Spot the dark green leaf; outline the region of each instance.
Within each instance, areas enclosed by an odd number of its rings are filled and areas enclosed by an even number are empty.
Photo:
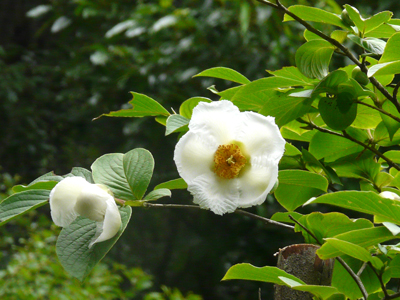
[[[48,203],[48,200],[50,192],[49,190],[44,190],[37,189],[33,190],[29,190],[14,194],[10,196],[3,200],[0,204],[0,226],[6,223],[12,219],[25,213],[31,210],[35,209]]]
[[[113,246],[125,230],[131,216],[131,208],[128,206],[118,208],[120,210],[122,225],[118,233],[112,238],[103,242],[94,244],[90,249],[89,246],[96,232],[96,222],[86,218],[79,217],[67,227],[62,230],[58,238],[56,246],[57,254],[60,261],[64,268],[67,272],[81,281],[83,281],[93,268],[108,252]]]

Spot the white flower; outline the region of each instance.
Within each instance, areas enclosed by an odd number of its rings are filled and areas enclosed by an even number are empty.
[[[393,200],[400,200],[400,196],[397,194],[393,192],[388,191],[384,191],[379,194],[381,197]]]
[[[97,222],[96,234],[88,246],[90,247],[95,243],[101,242],[109,239],[116,235],[121,226],[121,219],[119,211],[114,199],[101,185],[91,184],[81,177],[67,177],[58,183],[52,190],[50,194],[50,202],[51,216],[54,222],[57,226],[66,227],[70,225],[79,215],[88,218]]]
[[[174,159],[179,173],[188,185],[188,189],[194,197],[194,202],[198,204],[203,208],[209,209],[219,215],[235,211],[239,207],[248,207],[263,203],[277,180],[278,172],[278,164],[284,152],[285,142],[281,135],[273,117],[268,117],[252,112],[242,112],[229,101],[223,100],[210,103],[201,102],[194,108],[192,117],[189,123],[189,130],[178,142],[175,149]]]

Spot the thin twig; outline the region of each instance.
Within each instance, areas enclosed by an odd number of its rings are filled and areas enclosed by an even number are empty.
[[[357,273],[357,276],[361,276],[362,273],[365,269],[367,265],[367,261],[366,263],[365,261]]]
[[[361,101],[356,101],[356,103],[366,106],[372,109],[374,109],[388,116],[394,120],[398,122],[400,122],[400,118],[397,117],[382,109]]]
[[[305,27],[309,31],[314,33],[330,43],[339,49],[351,60],[366,74],[368,73],[368,68],[362,63],[353,55],[349,49],[336,40],[318,30],[302,19],[295,14],[288,10],[285,6],[281,4],[279,0],[276,0],[276,4],[270,2],[266,0],[255,0],[261,3],[275,8],[280,10],[291,17]],[[370,77],[370,82],[390,101],[395,105],[396,109],[400,112],[400,104],[385,88],[382,84],[373,77]]]
[[[384,295],[384,299],[388,299],[389,295],[388,293],[385,285],[382,278],[382,275],[378,274],[378,273],[369,261],[368,264],[373,271],[377,277],[380,283],[382,291],[383,291]]]
[[[363,147],[369,150],[387,162],[389,166],[395,168],[395,169],[400,171],[400,167],[397,165],[390,159],[373,147],[370,146],[356,139],[351,136],[344,130],[343,129],[342,134],[323,128],[316,125],[314,123],[303,120],[301,121],[306,124],[312,128],[324,133],[326,133],[344,138],[345,138],[353,142],[358,144]]]
[[[293,226],[279,222],[257,215],[244,210],[238,209],[234,213],[247,216],[253,219],[260,220],[266,223],[275,225],[291,229],[294,229],[294,226]],[[195,205],[191,205],[169,204],[158,204],[154,203],[144,202],[142,207],[157,208],[182,208],[197,209],[201,209],[199,206]]]
[[[393,91],[393,98],[397,100],[397,96],[398,90],[400,86],[400,80],[396,85]]]
[[[342,258],[338,257],[334,258],[344,267],[349,274],[354,280],[358,286],[365,300],[368,298],[368,294],[361,280],[347,264]],[[290,215],[288,215],[289,218],[302,228],[312,237],[316,240],[319,245],[322,245],[322,241],[321,243],[316,236],[307,228]]]

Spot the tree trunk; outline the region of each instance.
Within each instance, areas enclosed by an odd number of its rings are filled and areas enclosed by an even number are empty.
[[[334,259],[322,260],[315,254],[319,247],[320,246],[309,244],[295,244],[284,248],[279,251],[277,267],[297,277],[308,284],[315,285],[324,285],[329,286],[331,283],[334,261]],[[275,295],[274,300],[312,300],[313,296],[310,293],[292,290],[288,287],[279,285],[275,285]]]

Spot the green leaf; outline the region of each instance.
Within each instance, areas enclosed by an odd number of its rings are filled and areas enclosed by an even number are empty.
[[[386,42],[382,40],[375,38],[370,37],[366,38],[361,38],[357,36],[353,35],[348,35],[349,38],[354,42],[369,52],[378,55],[382,55],[384,51],[386,44]]]
[[[317,132],[311,140],[309,148],[309,152],[313,154],[318,160],[324,158],[325,158],[325,162],[331,162],[336,160],[344,156],[349,155],[355,153],[359,153],[365,148],[347,139],[337,136],[321,132]],[[356,131],[352,128],[348,128],[348,133],[353,132],[359,139],[364,140],[362,136],[366,133],[360,131]],[[366,134],[364,138],[367,138]]]
[[[58,182],[64,179],[64,177],[63,176],[55,175],[54,172],[49,172],[39,177],[30,183],[29,186],[34,184],[38,182],[51,181],[56,181]]]
[[[385,226],[379,226],[381,227],[376,227],[353,230],[339,234],[334,237],[340,240],[347,241],[365,248],[394,239],[398,239],[398,236],[394,236]],[[336,248],[329,244],[323,244],[320,249],[317,250],[318,255],[326,257],[334,257],[343,255],[343,253]]]
[[[312,98],[314,99],[321,94],[329,93],[330,94],[336,94],[338,91],[338,86],[348,81],[348,74],[343,70],[335,70],[323,79],[320,82],[317,86],[312,93]]]
[[[56,248],[58,257],[65,270],[71,275],[82,281],[83,281],[93,268],[107,253],[113,246],[125,230],[131,216],[131,209],[129,206],[119,207],[119,209],[121,216],[122,225],[118,233],[112,238],[103,242],[94,244],[90,249],[89,246],[96,232],[96,222],[86,218],[79,217],[67,227],[62,229],[57,241]]]
[[[0,226],[6,223],[14,218],[23,214],[29,211],[37,208],[44,205],[48,202],[50,191],[48,190],[43,190],[37,189],[35,190],[28,190],[18,193],[12,195],[3,200],[0,204]]]
[[[182,178],[178,178],[178,179],[171,180],[160,184],[155,187],[154,190],[164,188],[172,190],[175,189],[187,189],[187,184]]]
[[[346,232],[366,228],[372,228],[373,224],[369,220],[365,219],[351,219],[345,215],[341,213],[336,212],[323,214],[319,212],[315,212],[301,217],[298,220],[303,226],[309,230],[318,238],[318,243],[322,242],[326,238],[333,237]],[[296,231],[301,231],[307,243],[316,243],[315,239],[308,234],[303,228],[296,224]]]
[[[391,277],[394,278],[400,278],[400,255],[396,255],[392,260],[389,265],[391,273]]]
[[[300,157],[302,154],[303,153],[296,148],[296,147],[289,143],[286,143],[285,146],[285,150],[284,155],[287,156],[295,156],[299,155]]]
[[[177,132],[184,132],[188,131],[188,129],[189,119],[177,114],[175,114],[170,116],[169,116],[166,123],[166,130],[165,134],[166,136],[172,133]]]
[[[363,298],[359,288],[354,280],[344,268],[341,264],[335,262],[334,272],[333,270],[332,286],[336,287],[339,291],[345,294],[348,298],[353,300]],[[360,278],[366,289],[368,294],[370,294],[380,290],[381,286],[378,278],[372,269],[368,264],[360,276]],[[342,257],[345,261],[356,274],[359,271],[364,262],[347,256]],[[387,282],[387,278],[385,278],[385,282]]]
[[[322,169],[330,183],[341,184],[340,178],[339,178],[334,170],[330,168],[328,168],[322,163],[318,160],[309,152],[305,149],[303,147],[302,151],[303,159],[306,164],[307,165],[309,170],[313,170],[316,174],[317,173]]]
[[[375,269],[380,270],[383,266],[382,261],[377,257],[371,256],[370,252],[364,248],[358,245],[345,241],[335,238],[327,238],[325,243],[328,243],[335,248],[341,252],[347,255],[362,261],[366,262],[370,262]],[[319,254],[320,259],[328,259],[333,257],[327,257]]]
[[[400,54],[398,50],[400,46],[400,32],[399,32],[390,37],[388,41],[383,54],[379,61],[380,64],[388,62],[399,61],[400,59]]]
[[[300,170],[281,170],[278,175],[279,185],[274,194],[279,203],[288,211],[292,211],[303,204],[312,197],[319,195],[327,190],[328,182],[326,178],[317,174]]]
[[[400,164],[400,151],[396,150],[391,150],[384,153],[384,154],[387,158],[391,159],[394,163]],[[384,161],[381,157],[378,162],[380,163],[384,162]]]
[[[350,18],[354,23],[360,32],[363,32],[364,26],[364,21],[359,12],[357,9],[351,6],[346,4],[344,6]]]
[[[95,119],[97,119],[103,116],[116,117],[133,117],[156,116],[170,116],[169,112],[160,104],[156,101],[149,97],[143,94],[131,92],[133,99],[128,103],[133,107],[129,109],[124,109],[116,111],[113,111],[107,114],[103,114]]]
[[[369,214],[381,217],[388,221],[396,224],[400,224],[400,210],[399,201],[384,198],[373,192],[349,191],[341,191],[333,193],[325,194],[306,203],[306,204],[317,203],[324,203]]]
[[[154,201],[159,199],[163,197],[171,197],[171,191],[168,189],[164,188],[160,188],[155,190],[154,190],[148,194],[147,194],[143,200],[148,201]]]
[[[341,177],[354,178],[358,178],[365,179],[370,182],[374,182],[374,178],[375,179],[379,172],[381,167],[379,163],[374,160],[374,155],[369,152],[365,152],[364,154],[356,153],[342,157],[329,165],[336,170],[337,174]]]
[[[288,10],[296,15],[305,21],[319,22],[334,25],[346,29],[350,29],[350,27],[344,23],[338,15],[331,13],[321,9],[308,6],[298,5],[293,5],[288,8]],[[285,14],[284,21],[291,21],[294,19],[289,16]]]
[[[232,69],[224,67],[215,67],[203,71],[198,74],[197,74],[192,77],[211,77],[223,79],[235,82],[242,84],[246,84],[251,82],[247,78],[238,72]]]
[[[276,124],[280,127],[299,117],[303,116],[307,112],[308,112],[311,106],[312,100],[311,98],[307,98],[291,97],[290,94],[276,93],[276,97],[271,97],[265,100],[263,107],[258,111],[262,115],[275,117]]]
[[[246,263],[241,263],[233,266],[229,269],[225,275],[222,280],[233,280],[231,279],[248,280],[265,282],[274,283],[280,285],[286,285],[279,277],[283,277],[291,279],[299,283],[300,284],[304,284],[304,282],[292,275],[276,267],[272,267],[268,266],[264,267],[256,267]]]
[[[291,218],[290,220],[289,215],[295,219],[295,220],[299,220],[303,215],[299,213],[295,212],[277,212],[271,217],[271,221],[272,220],[280,222],[290,223],[295,224],[295,223]]]
[[[100,183],[105,185],[110,188],[116,198],[119,198],[125,200],[141,200],[146,190],[151,178],[154,167],[154,161],[150,152],[144,149],[138,148],[130,151],[125,154],[116,153],[103,155],[92,164],[93,177],[96,183]]]
[[[52,190],[54,186],[59,182],[57,181],[41,181],[33,184],[27,185],[29,186],[19,185],[15,186],[12,188],[13,192],[17,193],[29,190]]]
[[[382,11],[384,12],[380,12],[371,17],[366,19],[364,25],[365,26],[364,33],[367,33],[377,28],[384,23],[388,22],[391,18],[393,15],[393,13],[389,11]]]
[[[312,294],[322,300],[328,299],[330,297],[335,294],[337,294],[340,292],[335,287],[319,285],[313,285],[301,284],[297,281],[281,276],[279,276],[279,279],[283,281],[287,286],[294,290],[302,291],[311,293]]]
[[[179,110],[180,115],[188,119],[191,119],[192,114],[194,107],[195,107],[201,102],[205,102],[209,103],[213,101],[209,99],[204,97],[192,97],[183,102],[180,107]]]
[[[356,118],[357,114],[357,104],[354,103],[352,94],[342,93],[336,96],[331,98],[327,97],[322,97],[319,102],[318,107],[322,118],[327,125],[334,130],[340,131],[344,130],[352,124]],[[350,105],[348,109],[342,110],[341,107],[341,103],[345,102]]]
[[[289,80],[290,84],[292,85],[309,86],[313,86],[317,81],[313,79],[311,79],[303,75],[299,70],[299,69],[293,66],[289,66],[291,67],[284,67],[280,70],[272,71],[267,70],[268,73],[276,77],[280,77],[280,78]],[[293,83],[297,81],[297,85]]]
[[[334,39],[340,43],[342,43],[346,40],[348,36],[348,32],[346,31],[338,30],[336,30],[332,32],[330,36]]]
[[[306,76],[310,78],[316,78],[321,79],[327,76],[329,71],[329,64],[333,53],[335,48],[329,42],[322,40],[313,40],[304,44],[297,50],[295,55],[296,65],[302,73]]]
[[[357,116],[354,122],[352,123],[352,127],[354,127],[362,129],[375,129],[380,122],[380,113],[376,110],[371,108],[364,105],[358,105],[357,112]],[[372,100],[368,98],[362,101],[373,106],[374,104]]]
[[[390,140],[393,140],[393,138],[396,133],[400,128],[400,123],[385,114],[381,113],[381,117],[384,124],[389,134]],[[382,106],[382,110],[383,109],[393,115],[400,118],[400,114],[397,110],[393,103],[389,101],[385,101]]]
[[[91,183],[94,183],[93,176],[92,178],[92,173],[88,170],[84,168],[78,167],[74,167],[71,171],[70,175],[81,177],[87,179],[85,180]]]
[[[400,60],[396,61],[392,61],[392,62],[381,63],[377,64],[369,68],[368,73],[368,77],[389,75],[400,74]]]
[[[294,79],[279,77],[269,77],[267,78],[263,78],[254,81],[240,88],[233,96],[230,100],[237,106],[242,110],[250,110],[259,111],[265,104],[269,99],[274,99],[278,95],[282,93],[275,91],[275,89],[294,86],[298,85],[298,79]]]

